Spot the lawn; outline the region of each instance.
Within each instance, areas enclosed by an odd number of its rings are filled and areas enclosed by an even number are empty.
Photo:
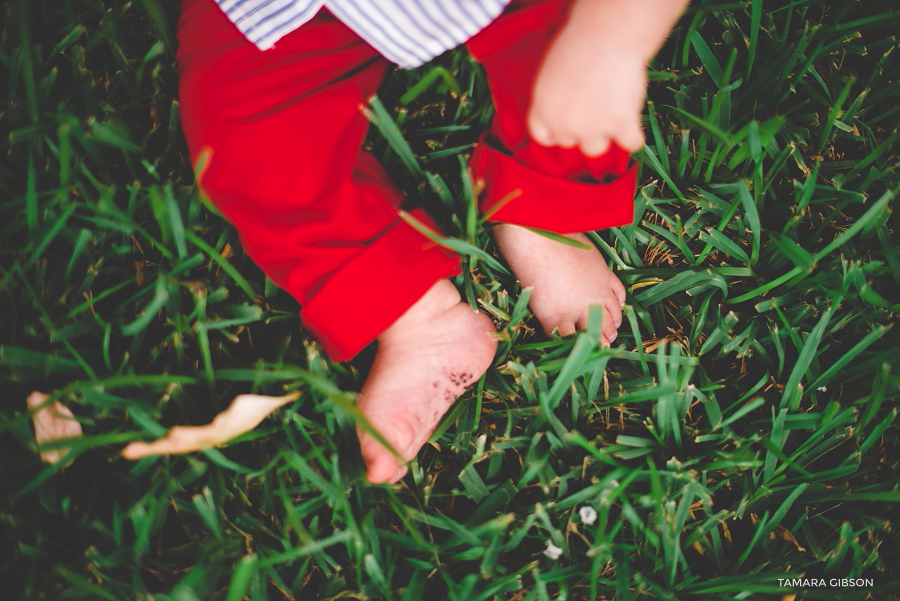
[[[694,2],[652,65],[634,225],[593,234],[629,291],[626,318],[612,349],[595,347],[587,334],[547,340],[527,310],[527,297],[505,269],[475,208],[465,161],[492,111],[482,72],[462,51],[415,70],[393,72],[372,104],[370,145],[412,201],[428,207],[466,259],[456,283],[469,303],[493,317],[501,342],[493,367],[451,410],[397,487],[366,484],[356,441],[352,402],[372,358],[371,348],[348,364],[333,364],[299,325],[296,301],[275,287],[243,253],[235,231],[200,198],[180,129],[174,56],[177,3],[163,0],[15,0],[0,6],[0,63],[6,84],[0,114],[0,376],[4,392],[0,415],[0,576],[4,599],[208,601],[338,599],[548,600],[900,599],[897,522],[900,409],[900,223],[892,211],[900,163],[900,9],[881,0]],[[206,423],[238,393],[281,394],[295,391],[300,398],[228,446],[186,456],[125,462],[118,453],[127,441],[154,438],[173,425]],[[68,451],[71,466],[41,464],[24,399],[36,389],[72,408],[85,433]]]

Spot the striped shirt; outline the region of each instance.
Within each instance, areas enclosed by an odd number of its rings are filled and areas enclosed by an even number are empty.
[[[277,41],[310,20],[323,6],[388,59],[405,68],[414,68],[463,43],[482,29],[501,13],[510,0],[216,0],[219,6],[244,35],[261,50],[271,49]]]

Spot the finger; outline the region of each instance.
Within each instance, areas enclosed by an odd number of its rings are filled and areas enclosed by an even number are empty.
[[[579,147],[584,155],[591,158],[599,156],[607,152],[610,146],[610,139],[604,136],[581,142]]]
[[[534,141],[543,146],[553,146],[554,142],[550,130],[546,127],[537,119],[533,117],[528,117],[528,127],[530,136]]]
[[[616,143],[623,149],[629,152],[636,152],[640,151],[644,144],[645,138],[643,131],[639,126],[635,126],[627,129],[627,130],[616,136]]]

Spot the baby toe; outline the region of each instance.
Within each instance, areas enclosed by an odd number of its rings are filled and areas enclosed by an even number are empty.
[[[403,473],[402,466],[399,466],[395,460],[388,456],[380,455],[370,461],[367,465],[366,477],[369,482],[373,484],[393,483],[400,479]]]
[[[577,316],[570,315],[571,310],[555,308],[551,311],[541,305],[533,307],[533,312],[535,317],[538,321],[544,333],[547,337],[552,337],[555,332],[562,337],[572,334],[577,330]]]
[[[558,333],[560,337],[565,337],[576,333],[577,329],[576,323],[573,321],[564,320],[557,323],[553,328]]]
[[[621,325],[623,318],[622,307],[616,302],[612,302],[616,300],[614,298],[610,300],[611,302],[606,302],[604,306],[608,314],[611,326],[616,329]]]
[[[604,312],[604,317],[602,329],[602,332],[608,343],[612,343],[617,336],[617,323],[616,319],[607,308]]]
[[[367,466],[366,476],[370,483],[376,484],[394,482],[402,476],[402,465],[395,456],[369,433],[358,427],[357,432],[360,445],[360,452]],[[379,428],[384,436],[395,448],[399,453],[403,453],[410,445],[414,435],[410,424],[403,416],[393,415],[393,428],[389,431],[385,428]]]
[[[612,293],[615,298],[617,303],[620,308],[625,305],[626,299],[626,290],[624,286],[618,278],[612,277],[610,284],[610,289]]]

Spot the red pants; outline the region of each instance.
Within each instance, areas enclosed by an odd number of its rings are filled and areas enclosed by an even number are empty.
[[[391,64],[325,10],[264,53],[248,42],[212,0],[182,0],[178,57],[183,128],[203,191],[236,227],[246,251],[275,283],[289,291],[301,305],[301,319],[334,360],[347,360],[377,337],[439,280],[459,272],[459,257],[429,240],[397,216],[402,197],[376,159],[361,148],[370,123],[359,110],[376,91]],[[472,176],[485,183],[479,206],[492,220],[565,233],[586,231],[626,224],[632,220],[635,171],[626,152],[618,148],[591,160],[575,149],[544,148],[528,138],[525,121],[531,85],[548,44],[565,19],[568,0],[520,0],[466,44],[474,57],[484,65],[495,104],[495,119],[477,147],[471,161]],[[414,211],[416,217],[433,226],[425,214]],[[514,198],[500,207],[497,201]]]

